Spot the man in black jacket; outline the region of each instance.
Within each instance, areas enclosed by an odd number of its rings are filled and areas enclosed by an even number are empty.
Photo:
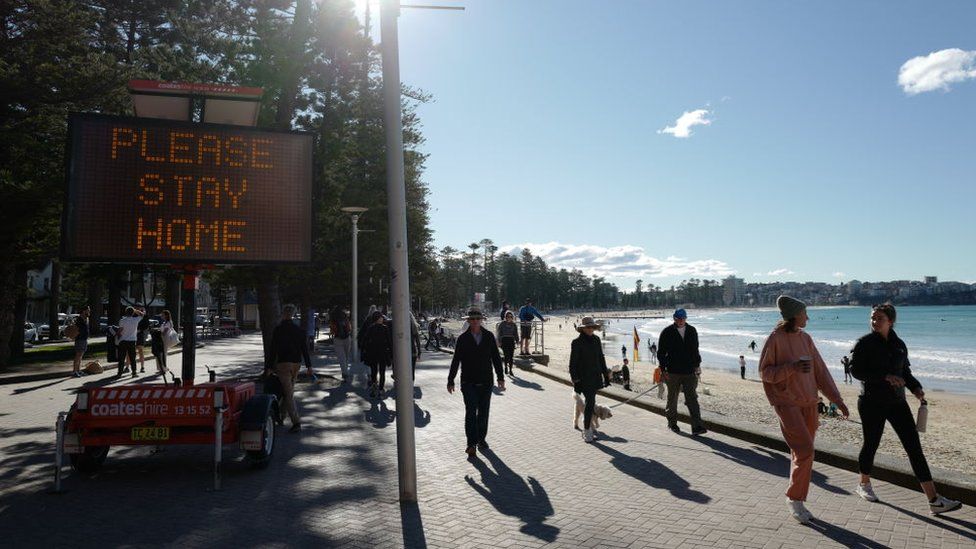
[[[269,375],[273,369],[281,384],[284,396],[283,404],[292,422],[291,432],[299,432],[301,423],[294,400],[294,384],[297,379],[302,359],[304,359],[309,375],[313,375],[312,364],[309,354],[305,331],[293,322],[293,317],[296,309],[294,305],[284,305],[282,312],[282,321],[274,330],[265,367],[265,376]]]
[[[677,405],[679,390],[684,393],[686,403],[691,417],[692,433],[696,435],[703,434],[707,432],[701,421],[698,401],[696,392],[701,361],[697,331],[693,326],[687,324],[687,312],[683,309],[678,309],[673,314],[674,323],[663,330],[658,341],[658,358],[662,372],[662,380],[665,384],[668,392],[666,410],[666,416],[669,428],[676,433],[680,432],[677,422]]]
[[[460,364],[461,370],[461,389],[465,405],[465,429],[467,444],[466,452],[470,456],[474,456],[476,446],[483,451],[489,448],[486,440],[489,418],[490,401],[494,384],[492,376],[493,370],[500,390],[505,390],[505,383],[502,362],[494,335],[481,326],[483,315],[478,309],[471,309],[465,319],[470,327],[458,337],[449,373],[447,389],[450,394],[456,389],[454,381]]]

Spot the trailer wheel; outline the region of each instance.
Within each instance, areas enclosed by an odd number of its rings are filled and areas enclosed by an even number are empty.
[[[266,416],[262,432],[263,446],[262,450],[248,450],[246,454],[254,468],[265,468],[270,462],[273,452],[275,444],[276,427],[273,408]]]
[[[73,469],[79,473],[88,474],[92,474],[98,471],[103,464],[107,456],[109,450],[109,446],[89,446],[84,448],[83,453],[77,454],[70,454],[70,462]]]

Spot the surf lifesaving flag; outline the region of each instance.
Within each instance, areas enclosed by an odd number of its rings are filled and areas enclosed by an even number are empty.
[[[633,339],[634,361],[635,363],[639,361],[639,348],[640,338],[637,331],[635,326],[633,329]]]

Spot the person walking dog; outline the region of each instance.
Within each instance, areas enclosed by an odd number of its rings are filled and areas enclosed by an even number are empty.
[[[466,452],[470,458],[475,455],[476,448],[483,451],[489,448],[486,438],[489,421],[490,403],[494,384],[492,375],[494,372],[499,390],[505,390],[505,382],[502,362],[494,335],[482,327],[483,315],[479,309],[471,308],[465,318],[470,328],[458,336],[448,378],[447,387],[448,392],[453,394],[455,390],[455,380],[460,365],[461,373],[461,389],[465,406],[465,416]]]
[[[578,394],[582,394],[585,403],[583,413],[584,423],[583,440],[588,443],[594,442],[594,430],[590,427],[595,405],[595,399],[596,393],[599,389],[610,385],[609,373],[605,359],[600,338],[593,333],[599,326],[591,316],[585,316],[581,321],[580,325],[577,329],[580,335],[572,341],[569,369],[574,391]]]
[[[693,435],[700,435],[708,432],[701,422],[699,405],[696,392],[701,361],[697,331],[694,327],[687,323],[687,312],[683,309],[677,309],[673,315],[674,323],[663,330],[660,335],[658,345],[658,358],[662,372],[662,377],[667,389],[666,416],[669,428],[676,433],[680,432],[677,422],[677,406],[679,391],[683,392],[690,415]]]
[[[878,501],[870,482],[875,454],[879,446],[886,422],[891,424],[908,456],[913,472],[928,500],[931,514],[940,514],[960,508],[962,503],[938,495],[921,445],[919,434],[905,395],[906,387],[921,403],[925,404],[925,394],[920,383],[912,374],[906,345],[893,330],[897,313],[893,305],[887,303],[873,307],[870,320],[871,332],[860,338],[853,349],[850,369],[853,376],[862,382],[862,392],[858,399],[858,410],[862,423],[863,441],[859,456],[860,482],[856,489],[856,494],[868,501]]]
[[[810,335],[803,331],[808,321],[806,306],[802,301],[784,295],[776,299],[782,318],[764,344],[760,356],[759,371],[767,398],[777,414],[785,441],[790,448],[792,461],[789,486],[786,493],[791,516],[804,525],[813,518],[804,504],[808,494],[814,458],[814,440],[819,421],[817,406],[819,389],[829,400],[837,405],[846,419],[850,413]]]

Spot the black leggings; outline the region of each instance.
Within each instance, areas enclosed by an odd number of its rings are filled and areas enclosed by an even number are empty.
[[[127,358],[131,367],[131,372],[134,377],[137,373],[136,368],[136,341],[120,341],[117,347],[118,363],[118,375],[121,375],[124,369],[126,360]]]
[[[515,339],[513,338],[506,337],[501,339],[501,346],[503,351],[504,359],[504,364],[508,366],[513,366],[513,360],[515,344]]]
[[[584,389],[582,392],[585,402],[583,415],[584,419],[584,429],[589,429],[591,424],[592,417],[594,412],[595,404],[596,389]]]
[[[912,469],[919,482],[931,481],[932,477],[921,447],[919,436],[912,413],[906,400],[900,399],[892,401],[877,399],[861,395],[858,400],[858,410],[862,423],[863,443],[859,456],[859,469],[862,474],[870,475],[873,467],[874,458],[882,437],[886,421],[891,424],[908,455]]]

